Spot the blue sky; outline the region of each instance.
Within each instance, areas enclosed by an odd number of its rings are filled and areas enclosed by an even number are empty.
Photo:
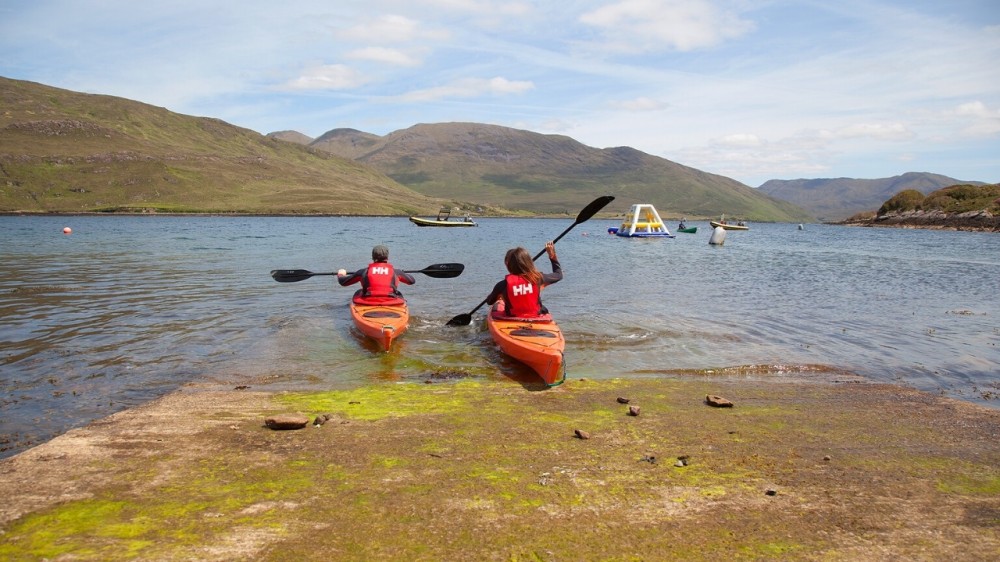
[[[0,75],[73,90],[121,96],[186,114],[215,117],[263,133],[293,129],[314,138],[333,128],[353,128],[381,135],[419,123],[480,122],[568,136],[594,147],[628,146],[756,187],[768,179],[845,177],[883,178],[911,171],[940,173],[963,180],[1000,181],[1000,3],[996,0],[824,0],[820,1],[742,0],[332,0],[242,1],[0,0]]]

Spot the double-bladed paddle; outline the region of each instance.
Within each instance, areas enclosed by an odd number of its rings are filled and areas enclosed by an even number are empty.
[[[579,214],[574,223],[567,228],[553,240],[553,243],[557,242],[578,224],[585,222],[591,218],[608,204],[614,200],[614,196],[602,196],[588,204]],[[466,326],[471,323],[473,314],[486,303],[485,299],[468,313],[459,314],[451,319],[447,322],[447,326]],[[533,257],[533,261],[538,259],[541,255],[545,253],[544,249]]]
[[[421,270],[406,270],[407,273],[421,273],[436,278],[453,278],[461,275],[464,269],[464,265],[460,263],[444,263],[440,264],[433,264]],[[284,283],[297,282],[314,276],[337,275],[336,272],[315,273],[304,269],[280,269],[278,270],[273,270],[269,273],[275,281]]]

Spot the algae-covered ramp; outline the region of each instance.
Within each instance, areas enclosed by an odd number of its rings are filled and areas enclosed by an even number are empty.
[[[0,463],[0,482],[6,497],[0,508],[0,559],[145,560],[394,560],[873,559],[978,560],[1000,557],[1000,412],[896,387],[881,385],[701,379],[571,381],[557,389],[536,393],[508,383],[397,384],[326,393],[210,392],[189,388],[140,408],[116,414]],[[266,415],[293,412],[329,418],[322,426],[275,432],[263,426]],[[734,408],[711,408],[703,402],[709,393],[732,400]]]

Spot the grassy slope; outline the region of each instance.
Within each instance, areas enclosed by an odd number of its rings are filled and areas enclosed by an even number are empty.
[[[626,147],[599,149],[586,146],[566,136],[541,134],[503,127],[470,123],[421,124],[381,137],[347,129],[331,131],[315,141],[311,146],[368,163],[419,192],[439,197],[483,202],[499,206],[525,208],[541,212],[574,212],[598,195],[611,194],[617,197],[614,210],[621,213],[632,203],[653,203],[664,216],[712,217],[724,213],[753,220],[802,221],[811,219],[807,212],[788,202],[777,200],[729,178],[700,171]]]
[[[364,165],[292,143],[280,141],[215,119],[186,116],[137,102],[108,96],[82,94],[22,81],[0,79],[0,211],[75,212],[110,210],[284,213],[409,214],[435,212],[442,202],[418,194]]]

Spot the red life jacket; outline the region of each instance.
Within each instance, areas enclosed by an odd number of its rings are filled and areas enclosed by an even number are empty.
[[[366,272],[367,286],[365,290],[365,296],[376,297],[396,297],[397,280],[393,266],[385,262],[374,262],[369,265]]]
[[[541,315],[541,303],[540,299],[541,287],[532,283],[524,277],[513,274],[508,274],[505,279],[507,284],[506,299],[510,306],[506,312],[509,316],[526,317],[535,317]]]

